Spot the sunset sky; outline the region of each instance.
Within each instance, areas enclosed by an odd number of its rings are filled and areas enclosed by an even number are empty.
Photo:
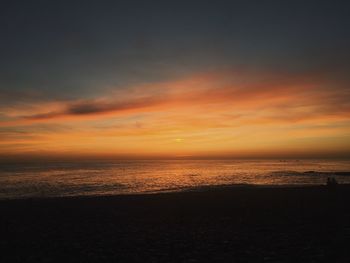
[[[345,1],[241,1],[9,1],[0,8],[0,58],[0,157],[63,156],[103,156],[127,158],[178,157],[294,157],[350,157],[350,5]]]

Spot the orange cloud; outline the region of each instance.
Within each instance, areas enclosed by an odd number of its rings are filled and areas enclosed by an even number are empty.
[[[56,104],[54,109],[45,110],[45,108],[33,113],[14,117],[18,120],[40,121],[64,118],[76,118],[95,117],[99,118],[103,115],[117,114],[128,114],[138,112],[142,112],[172,109],[187,107],[200,107],[204,105],[221,105],[230,104],[232,109],[253,108],[257,108],[263,106],[269,107],[283,103],[292,103],[291,106],[300,104],[309,96],[311,91],[311,96],[330,96],[329,91],[325,94],[315,83],[309,83],[303,79],[293,80],[291,76],[287,76],[274,78],[268,75],[258,76],[251,76],[253,80],[249,80],[249,76],[242,76],[236,73],[231,75],[227,73],[225,74],[216,74],[195,76],[185,80],[147,85],[142,86],[131,89],[110,97],[106,97],[93,100],[81,100],[74,102],[61,103],[61,105]],[[317,97],[311,100],[317,100]],[[44,103],[43,107],[47,107]]]
[[[219,73],[201,74],[182,80],[143,85],[113,92],[95,99],[47,103],[26,108],[12,108],[1,113],[8,119],[0,123],[0,129],[25,130],[27,135],[14,136],[14,131],[7,131],[5,139],[0,144],[9,151],[45,151],[50,148],[55,152],[72,152],[117,153],[126,154],[136,153],[144,155],[168,153],[179,155],[188,155],[210,153],[231,153],[279,151],[283,149],[293,149],[296,153],[304,146],[299,140],[308,140],[310,149],[319,149],[323,139],[328,138],[327,149],[346,148],[350,146],[346,141],[350,130],[350,113],[349,92],[344,88],[335,89],[320,76],[295,75],[285,73],[229,71]],[[67,125],[66,129],[39,130],[37,125],[59,125]]]

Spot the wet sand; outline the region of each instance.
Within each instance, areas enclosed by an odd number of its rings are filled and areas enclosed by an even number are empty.
[[[0,249],[0,262],[350,262],[350,185],[341,185],[334,189],[329,189],[324,186],[302,187],[232,187],[209,189],[193,192],[141,195],[93,197],[75,197],[42,199],[8,200],[0,201]]]

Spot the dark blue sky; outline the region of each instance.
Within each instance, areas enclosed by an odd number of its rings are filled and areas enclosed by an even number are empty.
[[[2,1],[0,28],[1,35],[0,48],[0,84],[2,103],[13,103],[17,100],[46,100],[92,97],[112,87],[122,88],[138,83],[145,83],[176,78],[197,72],[216,70],[231,66],[239,67],[280,69],[290,71],[310,71],[320,68],[334,68],[335,64],[347,73],[350,41],[350,6],[347,1],[318,1],[144,1]]]

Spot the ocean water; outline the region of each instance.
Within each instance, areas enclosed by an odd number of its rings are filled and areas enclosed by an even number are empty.
[[[208,186],[239,185],[245,184],[252,185],[310,185],[325,184],[328,176],[333,176],[341,183],[350,183],[350,161],[300,160],[290,160],[286,161],[280,160],[146,160],[112,161],[103,161],[59,162],[6,163],[0,164],[0,199],[65,196],[74,196],[149,193],[176,191],[186,191]]]

